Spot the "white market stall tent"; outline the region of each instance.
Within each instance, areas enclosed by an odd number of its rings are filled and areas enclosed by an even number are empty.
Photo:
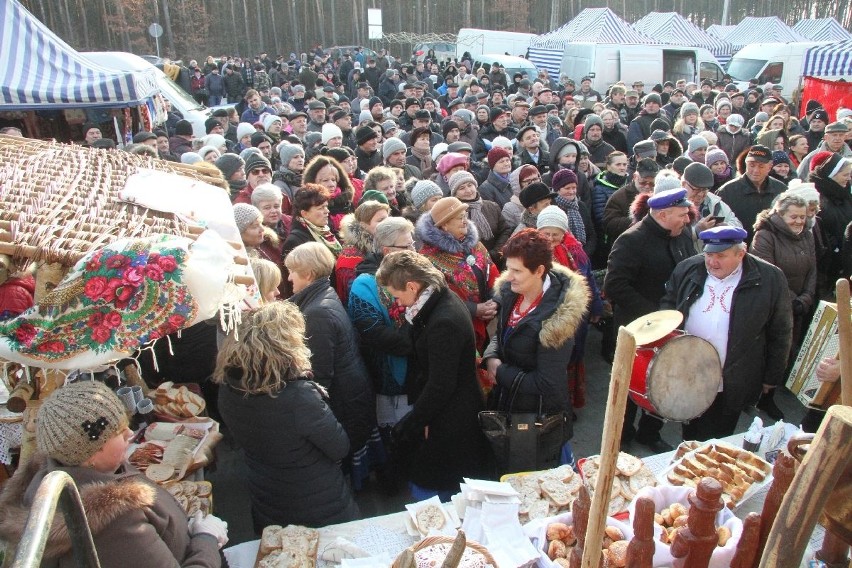
[[[731,44],[735,52],[747,45],[755,43],[782,43],[808,41],[808,39],[788,26],[776,16],[770,17],[746,17],[729,33],[723,39]]]
[[[709,50],[719,61],[723,65],[728,61],[733,53],[733,47],[727,42],[706,32],[676,12],[651,12],[633,24],[634,29],[645,36],[653,38],[658,42],[666,45],[700,47]]]
[[[833,17],[826,18],[806,19],[800,20],[793,28],[794,31],[813,41],[844,41],[852,39],[852,35]]]

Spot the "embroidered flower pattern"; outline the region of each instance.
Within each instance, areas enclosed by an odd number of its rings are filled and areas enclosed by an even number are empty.
[[[726,286],[717,297],[717,292],[714,287],[708,285],[708,289],[710,293],[710,301],[706,308],[702,312],[706,313],[710,312],[713,308],[717,299],[724,313],[729,314],[731,309],[726,304],[726,296],[733,288],[733,286]]]

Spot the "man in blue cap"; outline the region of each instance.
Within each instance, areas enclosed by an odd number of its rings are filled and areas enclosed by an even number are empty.
[[[705,440],[733,435],[742,409],[756,403],[762,394],[768,393],[782,382],[792,339],[792,311],[786,278],[780,269],[746,252],[747,231],[739,227],[719,226],[702,231],[698,236],[704,243],[704,254],[686,260],[677,265],[666,286],[660,309],[677,309],[684,314],[683,329],[688,333],[704,338],[716,348],[722,363],[723,385],[715,400],[703,415],[682,425],[683,440]]]
[[[664,286],[678,263],[697,254],[689,231],[684,229],[690,225],[689,209],[692,204],[686,198],[687,189],[679,188],[659,192],[647,200],[651,212],[619,236],[614,243],[608,259],[607,272],[604,283],[604,292],[613,304],[615,327],[628,324],[639,317],[660,310],[659,304],[665,290]],[[622,438],[623,443],[633,439],[658,453],[673,449],[659,435],[664,422],[645,412],[639,422],[638,431],[633,425],[638,407],[628,399]]]

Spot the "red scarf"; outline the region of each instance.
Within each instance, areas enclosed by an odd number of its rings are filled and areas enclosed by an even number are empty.
[[[582,246],[570,232],[566,231],[562,242],[553,249],[553,257],[556,262],[578,273],[581,268],[589,263],[589,259]]]

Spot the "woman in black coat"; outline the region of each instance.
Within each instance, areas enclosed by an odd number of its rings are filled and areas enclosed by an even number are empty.
[[[573,338],[589,307],[591,294],[584,277],[564,267],[553,264],[549,241],[535,229],[524,229],[509,239],[504,249],[507,269],[495,285],[495,299],[498,303],[497,330],[483,356],[489,375],[496,383],[491,395],[495,409],[517,412],[542,412],[546,415],[563,414],[567,417],[564,442],[570,439],[571,403],[568,388],[567,370],[573,347]],[[529,463],[530,469],[555,466],[553,462]],[[516,381],[517,394],[510,406],[510,393]]]
[[[349,437],[351,454],[347,470],[351,465],[356,489],[369,473],[366,462],[366,444],[373,434],[378,438],[376,427],[375,404],[369,377],[359,351],[357,336],[348,316],[329,280],[335,261],[334,257],[323,244],[311,242],[297,246],[286,258],[286,264],[295,294],[288,300],[298,306],[305,319],[307,345],[311,352],[311,364],[314,380],[328,391],[331,409]]]
[[[478,412],[484,409],[484,398],[477,379],[475,342],[472,322],[465,304],[448,289],[443,274],[433,267],[429,260],[413,251],[405,250],[385,256],[376,275],[377,282],[388,290],[406,309],[405,317],[411,322],[414,352],[409,361],[409,377],[406,384],[408,397],[414,408],[394,428],[395,441],[410,452],[409,477],[413,498],[420,500],[436,495],[446,502],[456,492],[463,477],[483,477],[490,469],[489,448],[478,424]]]
[[[228,336],[218,354],[214,380],[222,385],[219,392],[219,409],[224,421],[239,446],[244,450],[254,530],[259,535],[265,526],[295,524],[318,527],[354,520],[360,515],[350,489],[338,464],[350,451],[349,438],[327,404],[326,390],[305,378],[311,370],[310,353],[304,342],[305,322],[295,305],[288,302],[273,302],[243,316],[238,339],[233,334]]]

